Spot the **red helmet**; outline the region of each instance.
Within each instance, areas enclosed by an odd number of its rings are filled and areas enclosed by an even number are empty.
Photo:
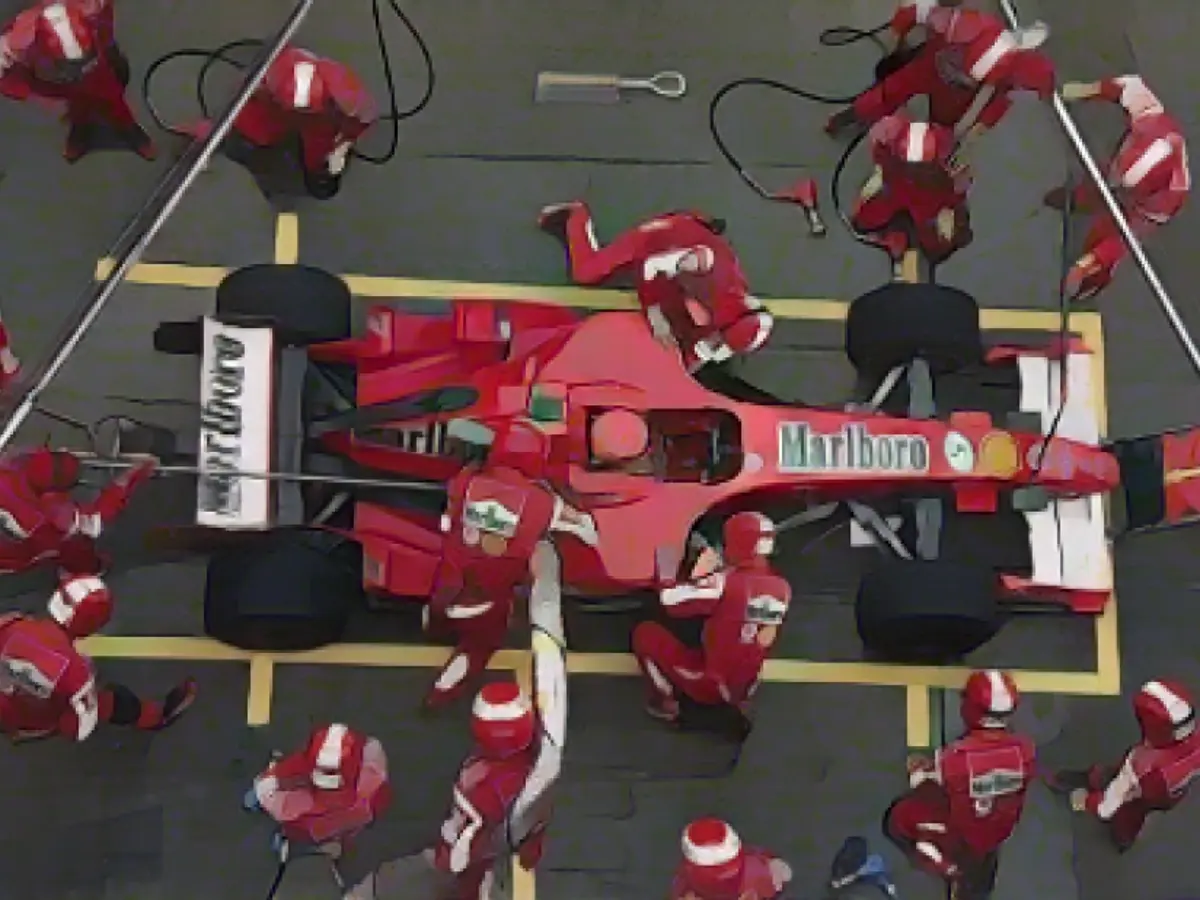
[[[1185,688],[1175,681],[1157,680],[1145,683],[1134,698],[1134,711],[1145,741],[1155,747],[1166,747],[1171,746],[1191,736],[1195,729],[1195,710],[1191,696]]]
[[[951,129],[929,122],[911,120],[904,116],[890,143],[892,152],[901,160],[908,163],[935,163],[947,161],[955,150],[955,140]]]
[[[63,451],[53,451],[48,448],[39,448],[29,453],[25,460],[24,468],[28,484],[36,493],[61,492],[68,491],[78,483],[80,472],[80,462],[73,454]]]
[[[738,353],[748,353],[756,351],[767,341],[773,329],[774,321],[773,316],[765,310],[755,310],[744,314],[723,330],[723,337],[729,348]]]
[[[112,595],[105,583],[98,577],[91,575],[68,575],[61,580],[59,588],[53,593],[48,603],[48,613],[67,633],[72,639],[81,639],[97,632],[107,624],[111,617],[113,609]]]
[[[85,18],[74,5],[64,2],[49,3],[41,9],[36,24],[36,41],[52,58],[68,62],[81,63],[94,55],[94,42],[91,30]]]
[[[1019,703],[1019,693],[1014,681],[1008,673],[997,670],[974,671],[967,679],[961,691],[961,716],[968,729],[1006,728],[1010,717]]]
[[[304,751],[305,758],[311,767],[310,778],[312,785],[321,790],[337,790],[356,785],[361,768],[366,740],[363,736],[343,724],[330,724],[314,729]]]
[[[644,417],[628,409],[617,408],[606,410],[593,419],[590,431],[590,442],[593,457],[603,462],[618,463],[636,459],[645,452],[649,443],[649,430]]]
[[[267,90],[282,103],[297,111],[320,111],[330,100],[321,69],[321,59],[310,51],[288,46],[279,55],[268,70],[264,80]]]
[[[766,516],[757,512],[742,512],[731,516],[723,525],[723,557],[729,565],[738,566],[768,557],[774,552],[776,529],[774,523]]]
[[[526,749],[532,744],[535,728],[535,717],[530,700],[515,682],[506,681],[487,684],[476,697],[472,710],[471,731],[477,745],[483,755],[491,757],[505,757]]]
[[[1119,187],[1136,192],[1143,196],[1167,189],[1186,190],[1186,183],[1174,183],[1180,180],[1180,173],[1187,171],[1180,161],[1186,158],[1186,150],[1178,134],[1159,137],[1138,136],[1128,140],[1113,162],[1113,169],[1120,174]]]
[[[741,872],[744,858],[740,838],[729,824],[717,818],[706,818],[694,821],[685,827],[682,836],[681,845],[687,882],[696,888],[698,893],[722,894],[724,888],[737,879]]]

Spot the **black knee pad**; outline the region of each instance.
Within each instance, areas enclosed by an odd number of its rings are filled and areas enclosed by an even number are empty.
[[[106,686],[112,698],[112,710],[109,720],[110,724],[121,726],[135,725],[141,716],[142,702],[138,696],[127,687],[118,684]]]

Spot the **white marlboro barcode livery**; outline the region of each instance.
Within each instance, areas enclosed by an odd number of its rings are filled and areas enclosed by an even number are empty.
[[[274,336],[270,328],[244,328],[205,318],[201,375],[199,461],[197,524],[224,529],[264,529],[271,526],[272,486],[266,479],[247,479],[227,474],[234,471],[269,472],[272,459],[272,386],[274,374]]]

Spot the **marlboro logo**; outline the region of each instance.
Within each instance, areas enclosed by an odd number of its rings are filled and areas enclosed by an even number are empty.
[[[782,423],[778,429],[779,455],[778,469],[782,473],[876,473],[919,474],[928,473],[930,465],[930,447],[925,436],[896,434],[874,435],[861,423],[848,424],[836,433],[819,433],[807,423]]]
[[[747,606],[746,615],[746,620],[755,624],[769,626],[779,626],[783,624],[787,610],[787,605],[777,598],[769,596],[759,596],[751,599]]]
[[[468,502],[465,506],[463,515],[464,525],[485,532],[497,534],[505,538],[510,538],[515,535],[520,518],[519,513],[512,511],[496,500],[478,500]]]

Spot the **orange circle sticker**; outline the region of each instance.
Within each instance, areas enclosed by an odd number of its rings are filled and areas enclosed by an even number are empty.
[[[507,549],[508,541],[501,535],[491,532],[483,532],[481,537],[479,546],[483,553],[492,557],[499,557],[503,555]]]
[[[1019,449],[1015,439],[1007,432],[993,431],[984,436],[979,447],[977,469],[978,473],[1000,477],[1011,477],[1020,469]]]

